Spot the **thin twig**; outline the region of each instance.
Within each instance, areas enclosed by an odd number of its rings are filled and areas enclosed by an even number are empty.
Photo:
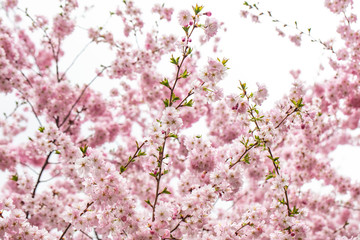
[[[71,114],[72,111],[76,105],[80,100],[83,95],[89,86],[108,68],[107,66],[104,66],[102,70],[86,85],[79,96],[76,100],[74,104],[71,107],[71,108],[68,113],[65,117],[61,124],[58,125],[58,128],[62,128],[61,127],[67,120]]]
[[[93,41],[92,39],[91,41],[86,44],[83,48],[75,57],[71,63],[66,69],[62,75],[61,74],[60,80],[63,80],[65,75],[66,75],[66,74],[71,68],[75,63],[79,57],[83,54],[88,47]]]
[[[92,237],[82,230],[80,230],[80,232],[90,239],[94,239]]]
[[[65,238],[63,238],[67,232],[70,227],[71,227],[72,223],[69,223],[64,231],[60,237],[59,240],[63,240]],[[80,215],[81,216],[86,213],[88,209],[94,202],[90,202],[92,203],[87,203],[87,205],[85,209],[84,210]]]

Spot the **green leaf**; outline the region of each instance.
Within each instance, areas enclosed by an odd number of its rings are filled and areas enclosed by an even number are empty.
[[[152,208],[153,207],[149,200],[145,200],[146,203]]]
[[[243,4],[243,5],[248,6],[249,6],[248,2],[246,0]]]
[[[185,101],[185,103],[183,103],[183,107],[184,106],[192,107],[194,103],[193,99],[188,100],[190,101]]]
[[[281,199],[278,199],[280,203],[286,205],[286,203],[284,199],[285,198]]]
[[[168,170],[164,170],[163,176],[164,175],[166,174],[170,171]]]
[[[299,214],[299,209],[296,208],[296,206],[294,206],[291,212],[293,214]]]
[[[149,175],[155,178],[157,177],[157,173],[156,175],[153,173],[149,173]]]
[[[125,171],[127,170],[125,169],[128,169],[123,166],[121,166],[120,169],[120,173],[123,173]]]
[[[39,127],[38,129],[42,134],[44,132],[45,128],[43,127]]]
[[[179,76],[182,78],[186,78],[190,75],[187,71],[187,69],[183,70],[185,71]]]
[[[169,132],[169,137],[174,137],[172,138],[178,139],[178,136],[176,134],[170,133]]]
[[[166,108],[167,107],[169,106],[169,99],[165,99],[164,101],[163,99],[163,102]]]
[[[137,155],[138,156],[145,156],[147,154],[144,152],[142,152],[141,149]]]
[[[16,181],[14,182],[18,181],[18,175],[16,174],[11,176],[11,180]]]
[[[165,86],[170,89],[172,88],[170,86],[167,78],[163,78],[165,79],[161,82],[159,83]]]
[[[55,154],[60,154],[60,151],[59,150],[55,150]]]
[[[84,156],[86,154],[88,147],[86,144],[85,146],[81,147],[80,148],[80,149]]]
[[[170,62],[173,64],[178,66],[179,61],[180,57],[177,57],[176,60],[173,56],[173,54],[171,58],[170,57]]]
[[[189,31],[190,26],[184,26],[183,29],[184,30],[187,35],[188,33],[188,29]]]
[[[179,100],[181,98],[177,97],[173,92],[172,95],[172,102],[175,102]]]
[[[248,153],[244,156],[244,160],[243,161],[248,164],[250,164],[250,160],[249,162],[250,158],[250,157]]]
[[[172,193],[168,191],[166,187],[164,189],[160,194],[170,194]]]
[[[157,151],[161,152],[163,150],[162,146],[159,146],[157,149]]]
[[[194,49],[189,47],[187,51],[186,55],[190,55],[192,52],[193,50]]]
[[[195,15],[199,14],[203,8],[203,6],[198,6],[198,4],[196,4],[195,8],[194,6],[192,7],[194,11]]]

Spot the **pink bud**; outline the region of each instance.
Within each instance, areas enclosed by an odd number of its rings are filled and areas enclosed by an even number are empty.
[[[188,42],[192,42],[192,40],[190,39],[188,39]]]
[[[193,25],[193,21],[190,21],[189,24],[190,26]]]
[[[182,42],[186,42],[184,41],[186,40],[184,36],[182,39]]]
[[[209,17],[213,14],[210,12],[206,12],[203,14]]]

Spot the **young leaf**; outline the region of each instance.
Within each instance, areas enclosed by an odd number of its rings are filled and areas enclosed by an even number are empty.
[[[170,86],[167,78],[163,78],[165,79],[161,82],[159,83],[165,86],[170,89],[172,88]]]
[[[187,71],[187,69],[183,70],[185,71],[179,76],[182,78],[186,78],[190,75]]]
[[[141,149],[137,155],[138,156],[145,156],[147,154],[144,152],[142,152]]]
[[[123,173],[125,171],[127,170],[125,169],[128,169],[123,166],[121,166],[120,169],[120,173]]]
[[[163,191],[162,190],[161,194],[170,194],[172,193],[168,191],[166,187],[165,187]]]
[[[173,92],[172,95],[172,102],[175,102],[181,98],[177,97]]]
[[[193,99],[188,100],[190,101],[185,101],[185,103],[183,103],[183,107],[184,106],[192,107],[194,102]]]
[[[18,181],[18,175],[16,174],[11,176],[11,180],[16,181],[14,182]]]
[[[173,54],[171,58],[170,57],[170,62],[173,64],[178,66],[179,61],[180,57],[177,57],[176,60],[173,56]]]
[[[153,207],[149,200],[145,200],[146,204],[147,203],[152,209]]]
[[[170,133],[169,132],[169,137],[174,137],[172,138],[178,139],[178,136],[176,134]]]

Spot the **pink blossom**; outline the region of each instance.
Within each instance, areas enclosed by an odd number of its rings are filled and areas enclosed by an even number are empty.
[[[191,15],[190,11],[187,10],[183,10],[179,12],[178,16],[178,20],[181,26],[185,26],[189,25],[191,21],[193,21],[192,15]]]
[[[291,42],[293,42],[296,46],[300,46],[301,44],[301,35],[291,35],[293,36],[289,36]]]
[[[204,31],[207,38],[211,38],[211,37],[215,36],[219,28],[219,25],[216,19],[212,18],[207,18],[205,22]]]

